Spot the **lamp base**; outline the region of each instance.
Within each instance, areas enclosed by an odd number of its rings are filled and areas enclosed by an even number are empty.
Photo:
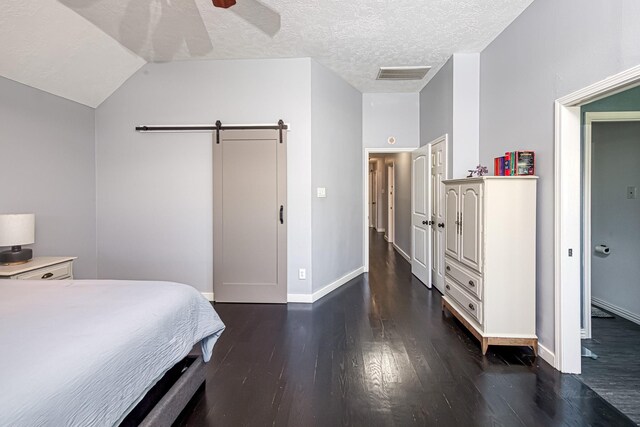
[[[22,249],[17,251],[11,250],[0,252],[0,265],[16,265],[25,263],[29,261],[33,258],[33,253],[32,249]]]

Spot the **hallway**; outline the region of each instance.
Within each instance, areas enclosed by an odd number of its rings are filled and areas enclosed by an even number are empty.
[[[525,348],[490,347],[486,357],[482,357],[479,343],[459,325],[453,317],[442,313],[440,293],[428,289],[411,274],[410,265],[385,242],[381,233],[371,232],[370,273],[359,277],[312,305],[215,304],[227,328],[215,349],[204,392],[198,394],[181,418],[179,425],[194,426],[212,425],[225,426],[255,425],[302,426],[374,425],[379,426],[435,425],[450,426],[541,426],[570,425],[615,426],[634,425],[628,419],[573,376],[560,374]]]

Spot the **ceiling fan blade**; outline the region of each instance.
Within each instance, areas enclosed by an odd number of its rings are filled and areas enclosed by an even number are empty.
[[[281,18],[279,13],[257,0],[237,0],[237,4],[232,8],[228,9],[269,36],[274,37],[279,31],[281,27]]]
[[[212,2],[215,7],[222,8],[228,8],[236,4],[236,0],[212,0]]]
[[[177,57],[203,57],[213,50],[213,45],[194,0],[184,0],[173,3],[167,0],[150,1],[134,1],[124,2],[120,0],[58,0],[58,1],[89,21],[130,50],[150,62],[160,62],[169,61]]]

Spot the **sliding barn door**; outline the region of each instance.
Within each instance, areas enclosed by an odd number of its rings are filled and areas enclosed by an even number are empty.
[[[220,302],[287,303],[286,240],[286,131],[282,135],[282,142],[279,130],[222,130],[218,143],[214,140],[213,158],[214,196],[214,299]]]

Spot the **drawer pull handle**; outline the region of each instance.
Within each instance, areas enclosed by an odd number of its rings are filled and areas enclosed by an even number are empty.
[[[473,304],[472,303],[468,303],[470,304],[468,305],[471,310],[475,310],[475,308]]]
[[[449,290],[451,289],[449,285],[446,285],[446,289]]]
[[[451,270],[451,267],[450,266],[446,266],[446,270],[449,271]]]
[[[473,281],[471,280],[468,282],[471,287],[475,287],[475,285]]]
[[[47,279],[52,277],[53,275],[54,274],[50,272],[45,274],[40,278],[43,279]]]

